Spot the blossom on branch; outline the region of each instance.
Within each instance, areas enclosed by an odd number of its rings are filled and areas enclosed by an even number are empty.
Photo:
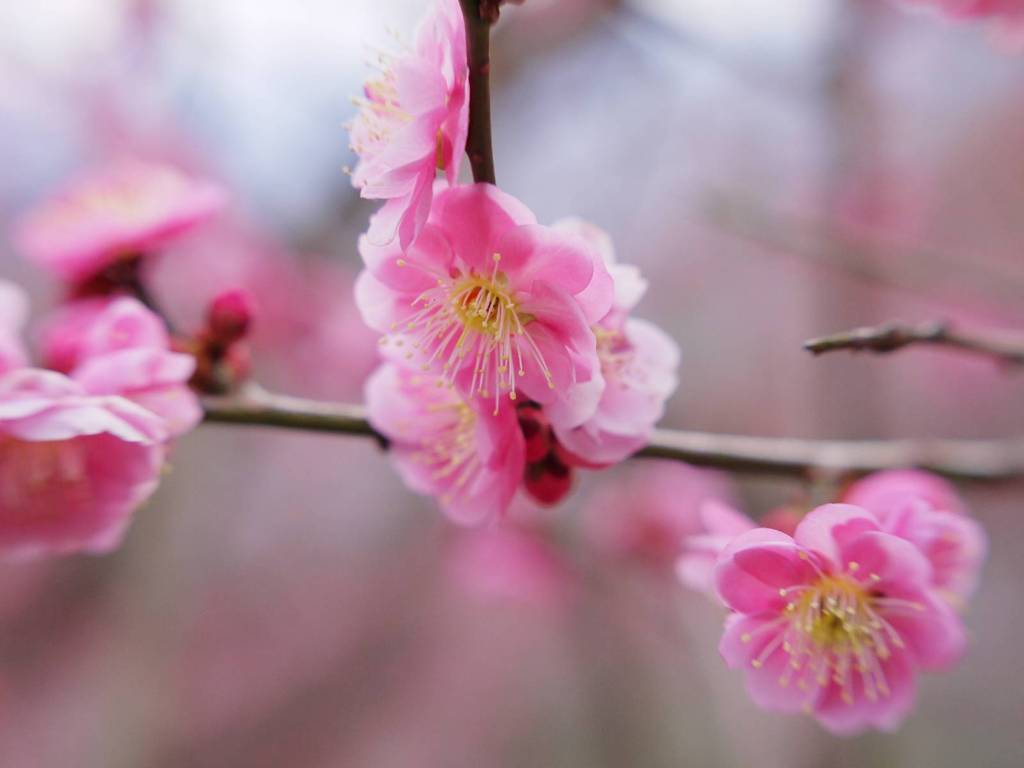
[[[431,206],[435,178],[439,169],[451,185],[457,182],[468,131],[469,109],[466,40],[462,14],[457,0],[435,0],[417,33],[414,48],[397,57],[381,54],[378,62],[381,72],[364,85],[364,98],[355,100],[360,111],[350,126],[351,149],[360,157],[351,180],[365,198],[387,201],[375,219],[371,237],[376,243],[388,243],[397,236],[403,249],[410,245],[424,226]]]
[[[680,352],[675,341],[651,323],[628,316],[646,291],[647,284],[635,267],[617,263],[610,237],[602,230],[581,220],[569,219],[555,224],[556,229],[578,235],[590,244],[598,272],[603,266],[611,276],[614,287],[614,303],[608,313],[593,326],[600,365],[600,374],[574,387],[571,397],[553,404],[549,413],[553,429],[562,446],[588,466],[609,465],[623,460],[647,443],[655,425],[663,415],[666,401],[676,389]],[[579,413],[593,410],[593,414],[581,423],[578,419]],[[596,408],[589,403],[596,400]]]
[[[493,411],[501,411],[501,401],[525,398],[546,405],[565,398],[568,417],[578,423],[592,415],[597,402],[568,402],[574,387],[599,375],[597,341],[591,326],[609,312],[612,286],[603,265],[596,263],[586,242],[577,236],[537,224],[534,215],[518,200],[485,183],[442,190],[435,198],[427,224],[413,246],[404,251],[396,245],[378,246],[365,236],[359,244],[365,267],[356,284],[356,301],[368,326],[392,336],[388,344],[407,343],[404,353],[409,361],[437,374],[444,383],[456,386],[464,395],[491,399]]]
[[[68,332],[76,336],[80,333],[76,359],[69,375],[89,393],[100,395],[121,395],[161,417],[171,435],[177,437],[195,428],[202,419],[202,411],[197,397],[188,384],[196,366],[195,357],[173,351],[164,321],[134,298],[121,297],[109,301],[84,329],[68,328]],[[61,328],[51,325],[50,334],[60,337]]]
[[[168,435],[160,417],[123,398],[90,395],[81,386],[59,373],[25,368],[0,376],[0,554],[20,557],[81,551],[95,553],[109,552],[119,544],[135,510],[153,493],[158,483]]]
[[[944,668],[958,661],[966,645],[965,631],[957,615],[931,589],[931,567],[926,557],[910,542],[885,532],[872,513],[852,505],[832,504],[815,509],[800,523],[792,537],[764,527],[739,535],[722,552],[715,570],[715,583],[721,599],[731,611],[720,645],[722,656],[731,667],[745,670],[750,697],[761,707],[787,712],[805,711],[835,734],[849,735],[871,727],[895,730],[913,707],[917,672]]]
[[[192,179],[173,168],[134,161],[123,161],[106,169],[74,180],[52,198],[27,214],[20,224],[16,237],[21,251],[32,261],[80,290],[118,265],[133,264],[143,254],[159,248],[215,216],[225,206],[225,195],[219,187],[208,182]]]
[[[438,497],[442,507],[453,520],[467,525],[502,517],[512,501],[525,468],[525,445],[512,404],[501,400],[496,414],[490,402],[461,394],[437,375],[386,361],[369,379],[366,386],[366,404],[371,425],[390,440],[389,453],[407,485],[418,492]]]
[[[932,586],[955,607],[962,607],[975,591],[987,552],[987,538],[981,525],[969,516],[966,506],[949,483],[935,475],[915,470],[895,470],[873,474],[851,486],[843,497],[845,501],[868,510],[878,518],[884,530],[911,542],[926,556],[932,567]]]

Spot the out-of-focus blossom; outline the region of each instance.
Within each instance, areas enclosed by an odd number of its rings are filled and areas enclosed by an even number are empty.
[[[565,601],[573,588],[573,575],[568,565],[537,531],[524,526],[505,524],[484,529],[461,531],[450,552],[451,572],[458,584],[468,591],[488,599],[508,599],[543,606],[553,607]]]
[[[225,195],[220,188],[208,182],[192,179],[172,168],[135,161],[123,161],[104,170],[76,179],[52,198],[27,214],[18,228],[17,237],[19,247],[27,257],[65,281],[80,285],[98,276],[119,262],[133,260],[142,254],[161,247],[216,215],[225,206]]]
[[[1024,40],[1024,4],[1017,0],[901,0],[904,4],[914,8],[920,7],[934,9],[956,19],[986,19],[994,21],[996,37],[1015,49],[1019,49]]]
[[[449,183],[456,184],[468,133],[468,73],[464,24],[458,0],[435,0],[419,29],[414,48],[398,58],[380,55],[380,75],[366,82],[364,89],[365,98],[355,101],[360,111],[350,127],[351,147],[360,157],[351,179],[364,198],[388,200],[375,220],[372,239],[385,244],[398,236],[402,248],[408,247],[422,228],[430,210],[437,169],[443,171]]]
[[[28,313],[28,300],[21,288],[6,281],[0,280],[0,375],[14,369],[27,365],[27,354],[21,339],[21,335]]]
[[[582,518],[586,532],[596,548],[615,557],[624,557],[670,569],[684,552],[689,538],[704,531],[702,517],[704,506],[711,500],[719,505],[730,502],[731,494],[727,484],[718,475],[671,461],[651,461],[623,467],[612,476],[603,477],[587,501]]]
[[[537,225],[533,214],[514,198],[487,184],[449,188],[436,195],[429,222],[413,246],[404,253],[397,246],[377,247],[364,236],[360,250],[367,268],[356,282],[356,300],[366,323],[379,332],[403,334],[409,343],[407,355],[436,370],[444,381],[455,384],[464,392],[492,399],[496,410],[504,395],[515,401],[518,394],[545,405],[568,396],[574,387],[599,375],[596,340],[590,325],[606,315],[611,305],[611,281],[593,279],[605,268],[596,263],[586,242],[571,234]],[[580,423],[591,415],[597,402],[569,408],[566,419]]]
[[[370,377],[366,387],[366,402],[370,423],[391,441],[389,453],[408,486],[418,492],[438,497],[442,507],[451,518],[466,525],[504,516],[525,470],[524,443],[512,405],[502,401],[496,414],[489,404],[478,398],[464,397],[433,374],[407,368],[394,363],[385,363]]]
[[[986,535],[980,524],[968,516],[966,506],[950,484],[935,475],[915,470],[899,470],[877,473],[860,480],[849,488],[844,497],[845,501],[869,510],[879,519],[884,530],[916,544],[932,565],[932,583],[941,594],[957,606],[962,606],[975,590],[988,548]]]
[[[718,558],[732,540],[741,534],[758,527],[752,519],[728,505],[714,499],[708,499],[701,504],[698,512],[702,530],[686,537],[684,551],[676,563],[676,571],[681,581],[687,586],[701,593],[715,595],[714,571]]]
[[[70,376],[92,395],[121,395],[162,417],[171,436],[179,436],[198,425],[202,415],[198,400],[187,384],[195,369],[195,360],[192,356],[171,351],[171,343],[164,321],[134,298],[122,297],[97,305],[90,299],[82,309],[75,309],[75,302],[62,311],[59,322],[51,322],[47,329],[47,347],[52,353],[56,351],[65,365],[70,364]]]
[[[160,418],[123,398],[94,396],[60,373],[24,368],[0,377],[0,551],[13,556],[31,556],[45,553],[108,552],[119,544],[135,510],[151,495],[157,486],[168,435]]]
[[[729,666],[745,670],[750,697],[761,707],[787,712],[806,711],[833,733],[847,735],[872,727],[893,731],[913,708],[918,670],[944,668],[959,660],[967,639],[958,615],[930,590],[930,563],[912,543],[884,532],[871,512],[849,505],[832,504],[815,509],[800,523],[793,537],[763,527],[740,535],[721,554],[714,577],[721,598],[731,611],[719,649]]]
[[[568,451],[590,465],[607,465],[623,460],[647,443],[654,426],[663,414],[665,405],[678,383],[679,348],[673,339],[651,323],[627,316],[646,291],[646,283],[634,266],[617,264],[609,235],[596,227],[580,220],[566,220],[555,224],[556,229],[577,234],[591,245],[594,258],[607,269],[614,282],[614,304],[610,311],[594,326],[601,374],[575,387],[570,397],[554,404],[549,410],[552,426],[559,441]],[[586,404],[596,398],[598,402],[595,413],[580,425],[577,413],[592,409]]]

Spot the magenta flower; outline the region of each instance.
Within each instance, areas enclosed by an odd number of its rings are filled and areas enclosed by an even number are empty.
[[[192,356],[171,351],[171,343],[164,321],[134,298],[123,297],[111,300],[89,300],[69,303],[47,327],[43,342],[49,357],[58,359],[65,371],[90,394],[123,396],[163,418],[171,436],[177,437],[194,428],[201,421],[202,413],[197,397],[188,384],[197,364]]]
[[[868,510],[878,518],[884,530],[912,542],[928,559],[932,568],[932,583],[939,593],[957,607],[962,607],[976,588],[988,548],[986,535],[980,524],[968,516],[966,506],[949,483],[935,475],[915,470],[898,470],[873,474],[855,483],[844,496],[845,501]]]
[[[552,427],[560,443],[586,465],[607,465],[623,460],[647,443],[655,425],[664,413],[665,404],[678,385],[679,347],[670,337],[648,321],[627,317],[646,291],[646,282],[635,267],[617,264],[609,236],[598,228],[579,220],[567,220],[554,225],[558,230],[578,234],[592,246],[593,257],[610,273],[614,287],[614,305],[594,327],[601,375],[576,386],[569,397],[553,405],[548,412]],[[590,411],[594,414],[580,424],[577,415]]]
[[[468,72],[464,24],[458,0],[436,0],[418,31],[414,48],[401,57],[380,56],[381,74],[364,85],[365,98],[355,101],[360,111],[350,127],[351,147],[360,157],[351,179],[364,198],[388,201],[376,218],[372,240],[386,244],[398,235],[402,249],[409,247],[422,228],[430,210],[436,171],[442,170],[450,184],[456,184],[468,130]]]
[[[812,511],[797,527],[794,537],[762,527],[740,535],[722,552],[715,570],[715,581],[721,599],[731,610],[719,649],[730,667],[745,669],[750,697],[763,708],[787,712],[807,711],[831,732],[847,736],[870,727],[895,730],[914,705],[916,676],[919,670],[946,668],[961,657],[966,643],[964,628],[954,611],[930,590],[931,566],[913,544],[882,531],[876,519],[865,510],[849,505],[829,504]]]
[[[0,280],[0,375],[27,365],[27,353],[21,340],[21,333],[28,314],[28,300],[23,291],[15,284]]]
[[[93,397],[61,373],[23,368],[0,377],[0,553],[21,557],[45,553],[108,552],[119,544],[136,508],[156,490],[164,455],[165,429],[159,417],[120,397]]]
[[[611,304],[611,285],[583,239],[540,225],[519,201],[490,185],[480,184],[446,189],[436,196],[427,226],[412,247],[403,253],[397,245],[378,247],[364,237],[359,245],[366,268],[357,281],[355,298],[366,323],[376,330],[393,334],[392,345],[405,344],[407,358],[438,373],[444,382],[457,385],[461,391],[493,399],[496,412],[503,395],[514,401],[520,393],[544,405],[568,396],[573,387],[598,375],[597,342],[590,325],[605,315]],[[590,415],[597,402],[584,405],[569,415],[581,421]]]
[[[93,278],[123,259],[131,259],[165,245],[173,239],[210,219],[224,207],[225,197],[221,189],[210,183],[191,179],[172,168],[125,160],[105,170],[73,181],[53,198],[29,213],[22,221],[17,236],[19,246],[25,255],[63,280],[80,284]]]
[[[462,396],[436,376],[386,361],[369,379],[366,386],[366,404],[371,424],[391,441],[389,452],[406,484],[417,492],[438,497],[445,512],[457,522],[471,524],[503,516],[510,505],[525,468],[525,446],[512,405],[502,401],[496,414],[482,399]]]

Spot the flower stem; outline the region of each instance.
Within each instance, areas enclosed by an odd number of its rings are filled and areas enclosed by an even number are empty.
[[[495,184],[496,180],[493,155],[491,121],[490,77],[490,34],[492,22],[481,13],[481,0],[460,0],[465,23],[467,46],[469,77],[469,124],[466,150],[471,165],[474,181]]]

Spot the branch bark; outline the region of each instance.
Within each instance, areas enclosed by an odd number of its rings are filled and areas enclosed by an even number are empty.
[[[952,348],[988,357],[1000,363],[1010,366],[1024,365],[1024,336],[1018,333],[966,331],[956,330],[946,322],[932,322],[912,326],[894,322],[881,325],[864,327],[806,341],[803,346],[815,356],[839,350],[864,351],[882,354],[889,353],[914,345],[928,345]]]
[[[672,459],[695,465],[737,472],[813,479],[823,476],[857,475],[888,469],[915,467],[962,481],[998,481],[1024,478],[1024,438],[993,440],[920,440],[827,441],[728,435],[663,429],[656,431],[649,445],[637,453],[637,457]],[[243,396],[234,398],[209,398],[204,401],[207,423],[272,427],[370,437],[386,448],[387,440],[372,428],[361,405],[326,403],[272,394],[253,388]]]
[[[465,23],[469,74],[469,124],[466,150],[471,165],[474,181],[495,184],[496,180],[493,155],[491,120],[490,77],[490,33],[493,20],[496,16],[497,4],[486,0],[460,0]]]

